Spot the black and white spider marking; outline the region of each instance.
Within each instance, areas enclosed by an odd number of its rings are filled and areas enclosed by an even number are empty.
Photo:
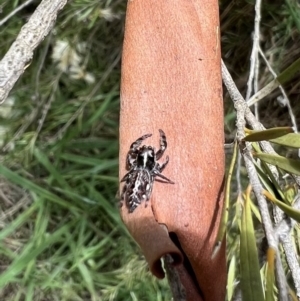
[[[159,177],[165,180],[165,183],[175,184],[173,182],[161,174],[169,161],[168,155],[165,162],[161,165],[157,162],[163,155],[167,147],[167,143],[165,134],[160,128],[160,149],[155,153],[155,148],[151,146],[145,146],[140,147],[141,143],[148,137],[152,136],[152,134],[148,134],[144,135],[131,144],[126,160],[128,173],[123,178],[120,182],[125,182],[121,195],[121,204],[125,203],[131,214],[140,203],[145,200],[145,207],[146,207],[151,195],[152,190],[155,177]]]

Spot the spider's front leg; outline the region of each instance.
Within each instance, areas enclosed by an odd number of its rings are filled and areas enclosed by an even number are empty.
[[[134,142],[131,144],[130,149],[127,156],[126,160],[127,164],[127,169],[130,169],[133,165],[133,164],[136,160],[138,152],[138,148],[144,140],[153,135],[151,134],[145,134],[139,138]]]
[[[152,136],[152,134],[146,134],[144,135],[139,138],[134,142],[132,143],[130,147],[130,151],[136,151],[137,149],[146,138],[147,140],[147,138]]]
[[[169,156],[166,156],[166,161],[160,166],[157,162],[157,167],[156,167],[159,171],[161,173],[167,165],[169,161]]]
[[[161,129],[159,129],[160,135],[160,149],[157,151],[156,156],[156,160],[159,160],[162,156],[167,147],[166,135],[165,134]]]
[[[168,163],[169,162],[169,158],[167,155],[166,160],[160,167],[159,163],[156,164],[156,167],[154,171],[155,176],[157,176],[165,180],[169,183],[171,184],[175,184],[175,183],[166,177],[161,174],[161,173],[164,169]]]

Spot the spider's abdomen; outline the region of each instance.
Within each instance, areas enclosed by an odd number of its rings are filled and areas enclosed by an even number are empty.
[[[143,169],[138,169],[133,171],[129,174],[125,184],[123,194],[126,205],[129,209],[129,212],[133,212],[138,205],[143,201],[148,201],[150,197],[152,188],[152,184],[153,180],[150,174],[147,170]]]

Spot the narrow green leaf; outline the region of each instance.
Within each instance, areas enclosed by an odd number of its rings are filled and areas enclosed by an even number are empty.
[[[267,268],[266,283],[266,301],[275,301],[274,290],[275,283],[274,268],[275,254],[275,250],[274,250],[270,248],[268,250],[267,260],[268,262]]]
[[[269,141],[277,144],[289,147],[298,148],[300,148],[300,134],[296,133],[290,133],[288,134],[283,136],[275,139],[272,139]]]
[[[60,154],[60,158],[70,162],[87,165],[94,166],[97,171],[101,171],[113,168],[113,167],[117,167],[119,162],[118,159],[111,159],[101,160],[94,158],[90,158],[69,153],[63,153],[65,154]]]
[[[94,113],[90,119],[85,123],[84,128],[85,129],[89,127],[95,122],[101,120],[102,117],[104,113],[108,111],[108,107],[114,96],[113,92],[112,94],[105,98],[100,107]]]
[[[250,131],[250,134],[246,136],[243,140],[245,141],[254,142],[268,140],[275,139],[279,137],[281,137],[294,132],[292,128],[290,127],[276,127],[278,128],[273,128],[265,130],[257,131]]]
[[[4,228],[0,230],[0,241],[2,241],[2,240],[13,232],[20,227],[35,213],[39,206],[40,205],[36,202],[23,212],[16,218]]]
[[[298,160],[290,159],[282,156],[269,154],[263,153],[254,153],[253,156],[258,158],[265,162],[276,166],[288,172],[293,174],[300,175],[300,161]]]
[[[91,295],[95,295],[95,289],[93,283],[94,283],[90,273],[88,269],[84,263],[80,262],[78,265],[78,268],[81,274],[85,284],[89,291],[90,291]]]
[[[94,7],[89,7],[91,8],[88,8],[84,11],[82,13],[79,17],[78,15],[78,20],[80,21],[84,20],[88,18],[91,13],[92,15],[92,13],[94,9]]]
[[[264,296],[261,278],[260,273],[256,243],[251,212],[250,204],[250,200],[246,199],[244,203],[244,208],[242,218],[241,230],[240,247],[240,256],[241,278],[241,287],[242,291],[243,301],[264,301]]]
[[[277,76],[277,80],[278,80],[280,84],[283,84],[292,79],[295,75],[300,73],[300,58],[299,58],[295,61],[287,68]]]
[[[227,284],[227,300],[230,301],[231,301],[234,293],[235,282],[236,276],[236,258],[237,257],[233,256],[230,262],[228,271]]]
[[[235,164],[237,156],[238,143],[236,142],[234,146],[233,154],[232,158],[226,179],[225,190],[225,196],[224,205],[222,210],[222,214],[221,221],[219,226],[218,233],[216,239],[213,253],[212,258],[216,255],[222,243],[223,239],[224,236],[226,232],[226,228],[228,220],[229,204],[230,195],[231,189],[231,183],[233,171]]]
[[[265,195],[266,195],[268,200],[272,201],[274,203],[290,217],[297,221],[299,224],[300,222],[300,211],[299,211],[284,203],[276,199],[275,197],[271,196],[269,196],[266,192]]]
[[[254,161],[255,167],[259,175],[259,177],[263,184],[266,189],[273,195],[279,195],[281,200],[289,204],[287,201],[285,196],[278,182],[274,177],[274,176],[269,167],[268,164],[263,161],[259,165],[256,161],[255,163]],[[260,149],[257,145],[257,143],[252,143],[253,148],[256,152],[261,153]]]
[[[61,175],[56,169],[50,161],[49,161],[47,156],[37,148],[34,148],[34,152],[33,152],[37,160],[47,169],[50,174],[52,179],[55,179],[56,182],[60,184],[62,188],[72,190],[72,189]]]
[[[25,301],[29,301],[34,300],[35,296],[34,294],[35,292],[35,284],[31,282],[31,283],[28,284],[26,288],[26,292],[25,297],[26,295],[25,299],[26,297]]]

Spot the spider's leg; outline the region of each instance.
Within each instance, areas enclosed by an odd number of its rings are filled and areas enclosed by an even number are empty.
[[[137,139],[136,141],[131,144],[130,149],[127,155],[126,162],[126,166],[127,170],[131,168],[136,160],[138,153],[138,147],[141,145],[142,141],[151,136],[153,135],[151,134],[146,134]]]
[[[127,187],[126,183],[125,183],[122,190],[120,197],[119,207],[121,208],[123,205],[125,201],[126,197],[126,191]],[[121,181],[121,182],[123,181],[125,181],[129,178],[127,177],[128,175],[127,173]]]
[[[131,144],[130,148],[130,152],[133,151],[137,150],[137,148],[141,145],[142,141],[151,136],[153,135],[151,134],[146,134],[144,135],[139,138],[134,142]]]
[[[117,194],[116,192],[115,198],[119,200],[119,207],[120,209],[123,205],[124,204],[123,200],[124,196],[123,198],[124,191],[124,187],[122,190],[122,193],[120,193],[120,189],[118,189]]]
[[[157,151],[156,155],[156,159],[159,160],[162,156],[167,147],[167,143],[165,133],[160,129],[159,128],[160,136],[160,149]]]
[[[161,174],[157,171],[155,172],[155,176],[159,177],[163,179],[169,183],[171,184],[175,184],[175,183],[166,177]]]
[[[121,180],[120,182],[123,182],[127,181],[128,177],[129,179],[130,172],[128,172]]]
[[[166,161],[160,166],[158,163],[156,167],[157,167],[157,168],[160,172],[161,173],[167,165],[169,161],[169,157],[167,155],[166,157]]]
[[[131,172],[133,171],[131,169],[121,180],[120,182],[126,182],[123,186],[122,191],[120,197],[120,202],[121,206],[119,207],[123,206],[123,203],[127,201],[126,200],[128,197],[127,192],[129,183],[129,179],[130,180],[132,176]]]

